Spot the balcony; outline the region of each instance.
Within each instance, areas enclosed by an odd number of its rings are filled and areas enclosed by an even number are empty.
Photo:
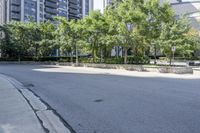
[[[54,17],[50,14],[45,14],[44,18],[45,17],[47,19],[48,19],[52,20],[53,18]]]
[[[79,10],[69,9],[69,13],[72,14],[79,15],[80,14]]]
[[[46,7],[45,10],[47,13],[56,15],[57,14],[57,10],[55,9],[50,8]]]
[[[19,22],[20,18],[20,14],[16,13],[11,13],[11,19],[16,20],[18,20]]]
[[[70,3],[78,5],[80,3],[76,0],[69,0],[69,4]]]
[[[47,3],[47,1],[50,2],[57,3],[59,1],[57,0],[46,0]]]
[[[21,7],[17,6],[12,5],[11,8],[11,12],[15,12],[19,13],[21,9],[19,8]]]
[[[21,2],[21,0],[12,0],[11,3],[11,4],[20,6]]]
[[[55,3],[54,3],[46,1],[45,4],[46,7],[55,8],[55,9],[59,6]]]
[[[80,17],[79,16],[69,15],[69,19],[80,19]]]
[[[76,4],[69,4],[69,8],[79,9],[79,6]]]

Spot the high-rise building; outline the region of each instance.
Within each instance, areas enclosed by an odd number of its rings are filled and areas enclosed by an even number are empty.
[[[103,6],[104,8],[109,5],[109,4],[111,0],[103,0]]]
[[[66,18],[67,20],[68,18],[68,11],[69,9],[68,4],[68,0],[59,0],[58,3],[58,16],[61,16]]]
[[[79,19],[87,15],[88,15],[89,11],[93,9],[93,0],[0,0],[0,23],[8,22],[13,21],[24,21],[22,22],[32,21],[39,22],[48,20],[52,20],[56,16],[61,16],[66,18],[67,19]]]
[[[5,14],[6,16],[5,12],[6,8],[5,9],[6,5],[5,7],[6,3],[6,1],[5,0],[1,0],[0,3],[0,25],[3,25],[5,22]]]
[[[80,9],[81,9],[80,2],[82,0],[68,0],[68,8],[69,6],[68,14],[68,18],[71,19],[79,19],[81,18],[80,14],[81,16],[80,12],[81,14]]]
[[[93,0],[83,0],[80,2],[81,8],[81,10],[80,10],[82,17],[84,17],[88,15],[89,15],[89,13],[92,9],[93,11],[93,3],[94,5]]]
[[[42,20],[52,20],[56,15],[57,17],[58,11],[58,6],[59,8],[58,4],[58,0],[42,0],[44,1],[41,3],[44,3],[44,7],[41,7],[44,9],[43,16],[44,14],[44,19]],[[60,1],[62,0],[59,0]]]
[[[42,11],[40,13],[40,4],[43,2],[39,2],[42,0],[6,0],[6,4],[5,6],[6,10],[5,15],[6,13],[6,22],[9,22],[14,20],[15,21],[24,21],[24,22],[28,21],[32,21],[39,22],[41,18],[40,19],[40,15]]]
[[[22,20],[21,19],[21,0],[7,0],[6,3],[6,21],[9,22],[13,20],[18,21]]]
[[[200,1],[198,0],[170,0],[171,5],[175,12],[177,16],[178,17],[184,15],[185,15],[189,18],[191,26],[198,30],[199,32],[200,30]]]

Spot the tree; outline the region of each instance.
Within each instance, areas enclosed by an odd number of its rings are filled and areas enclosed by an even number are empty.
[[[27,50],[29,54],[29,56],[32,56],[36,58],[37,61],[39,57],[39,50],[40,46],[39,42],[40,42],[42,38],[41,37],[41,32],[39,24],[38,24],[35,22],[29,22],[27,23],[26,24],[27,34],[25,34],[29,37],[27,37],[29,44],[29,48]]]
[[[84,43],[83,41],[85,29],[83,25],[83,21],[81,20],[72,20],[69,22],[70,26],[69,35],[72,40],[72,46],[75,52],[76,58],[76,65],[78,65],[78,57],[79,45],[81,45],[81,42]]]
[[[62,55],[68,55],[68,53],[72,53],[72,48],[71,43],[72,45],[71,39],[69,35],[70,29],[70,24],[68,20],[65,19],[67,18],[61,17],[56,17],[55,20],[57,24],[57,27],[54,33],[55,37],[55,42],[58,46],[59,45],[60,50]]]
[[[4,27],[0,25],[0,51],[2,55],[2,50],[1,50],[4,43],[5,36],[4,38],[4,36],[5,32]]]
[[[115,10],[117,11],[113,11],[116,13],[115,18],[114,18],[117,29],[119,35],[117,36],[120,38],[124,53],[124,62],[126,65],[127,61],[127,52],[129,48],[134,47],[136,40],[136,38],[140,38],[140,34],[135,32],[139,32],[140,30],[140,25],[142,22],[142,21],[146,19],[146,16],[143,10],[144,1],[142,0],[127,0],[119,3],[116,8],[110,8],[111,10]]]
[[[168,23],[162,23],[162,30],[160,38],[162,41],[161,47],[161,51],[170,59],[170,66],[172,62],[173,50],[172,52],[172,47],[176,47],[176,50],[180,52],[184,52],[184,50],[187,50],[185,46],[189,44],[187,43],[185,43],[186,38],[185,34],[187,34],[189,32],[190,28],[187,18],[183,18],[185,17],[178,19],[174,19],[174,20]],[[188,46],[187,48],[189,48]]]
[[[38,29],[39,28],[41,36],[41,38],[38,42],[39,46],[38,48],[38,52],[39,56],[49,56],[56,47],[57,49],[57,46],[54,40],[54,34],[53,34],[55,30],[55,27],[51,22],[47,21],[48,22],[43,22],[39,25]]]
[[[164,23],[168,23],[173,20],[174,15],[173,11],[169,3],[166,3],[160,4],[160,0],[149,0],[145,2],[145,12],[148,17],[147,18],[143,26],[145,31],[147,42],[148,42],[151,49],[153,49],[154,57],[154,64],[156,64],[157,52],[159,52],[160,48],[159,50],[160,45],[159,47],[160,42],[159,39],[162,29],[160,28],[163,26],[161,26],[164,21]]]
[[[10,29],[8,25],[2,25],[4,26],[0,26],[0,30],[1,34],[4,34],[4,38],[2,35],[0,39],[1,44],[0,47],[2,55],[2,56],[13,55],[14,55],[14,48],[12,43],[11,42],[11,38],[10,40],[11,36],[10,38],[11,30],[8,29]]]
[[[15,52],[17,54],[18,60],[19,61],[21,60],[21,56],[27,54],[27,51],[26,51],[29,46],[28,47],[27,29],[25,25],[23,24],[25,23],[19,22],[13,22],[7,25],[9,27],[7,28],[9,35],[10,43],[11,43],[13,48],[12,48]]]
[[[94,11],[90,13],[89,16],[85,17],[84,22],[85,30],[87,31],[87,35],[88,39],[91,44],[90,47],[92,51],[93,62],[96,62],[97,57],[99,48],[101,49],[100,52],[101,50],[101,55],[102,57],[102,43],[100,38],[106,34],[106,29],[108,29],[108,26],[105,20],[105,17],[99,12],[101,11]]]
[[[200,42],[199,33],[196,29],[192,28],[190,28],[188,32],[184,34],[184,39],[182,47],[181,45],[179,52],[180,50],[179,55],[181,55],[183,57],[189,57],[194,56],[194,52],[200,49]]]

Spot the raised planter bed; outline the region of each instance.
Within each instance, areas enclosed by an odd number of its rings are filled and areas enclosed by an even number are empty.
[[[189,67],[162,67],[158,68],[160,73],[168,73],[183,74],[193,74],[193,69]]]
[[[153,67],[154,66],[150,67],[141,65],[126,65],[110,64],[80,64],[80,66],[89,67],[97,68],[112,69],[123,69],[133,71],[145,72],[143,71],[150,72],[154,72],[167,73],[184,74],[193,74],[193,69],[189,67],[171,67],[167,66]]]
[[[128,65],[120,64],[97,64],[85,63],[81,63],[77,66],[84,67],[102,68],[105,69],[123,69],[131,71],[148,72],[154,72],[167,73],[184,74],[193,74],[193,69],[190,67],[178,67],[160,66],[154,66],[136,65],[132,65],[126,64]],[[75,64],[67,62],[42,62],[22,61],[20,62],[0,62],[0,64],[19,64],[42,65],[52,65],[69,66],[76,66]]]

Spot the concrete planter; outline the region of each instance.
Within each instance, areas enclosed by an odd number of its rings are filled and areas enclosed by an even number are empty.
[[[126,64],[128,65],[122,64],[100,64],[84,63],[79,63],[79,66],[82,67],[90,67],[94,68],[111,69],[123,69],[131,71],[148,72],[154,72],[167,73],[184,74],[193,74],[193,69],[189,67],[167,67],[169,66],[165,67],[148,67],[141,65],[130,65]],[[72,63],[64,62],[59,62],[55,64],[57,64],[57,65],[66,66],[73,66],[75,67],[76,65]],[[55,62],[53,63],[54,65],[55,63]],[[49,65],[51,65],[50,63]]]
[[[193,74],[193,69],[190,67],[171,67],[167,66],[163,67],[155,67],[139,65],[132,65],[126,64],[128,65],[122,64],[99,64],[83,63],[79,63],[78,67],[91,67],[95,68],[112,69],[123,69],[131,71],[148,72],[154,72],[167,73],[184,74]],[[0,62],[0,64],[22,64],[39,65],[53,65],[68,66],[72,66],[76,67],[77,66],[73,63],[65,62],[40,62],[26,61],[23,61],[19,62]]]
[[[141,65],[124,65],[124,67],[126,70],[135,71],[143,72],[144,71],[148,71]]]
[[[148,72],[154,72],[167,73],[184,74],[193,74],[193,69],[189,67],[146,67],[142,65],[127,65],[111,64],[80,64],[80,66],[87,67],[99,68],[110,69],[123,69],[131,71]]]
[[[193,74],[193,69],[189,67],[162,67],[158,68],[160,73],[168,73],[183,74]]]
[[[171,72],[171,68],[169,67],[162,67],[158,68],[158,71],[161,73],[170,73]]]

